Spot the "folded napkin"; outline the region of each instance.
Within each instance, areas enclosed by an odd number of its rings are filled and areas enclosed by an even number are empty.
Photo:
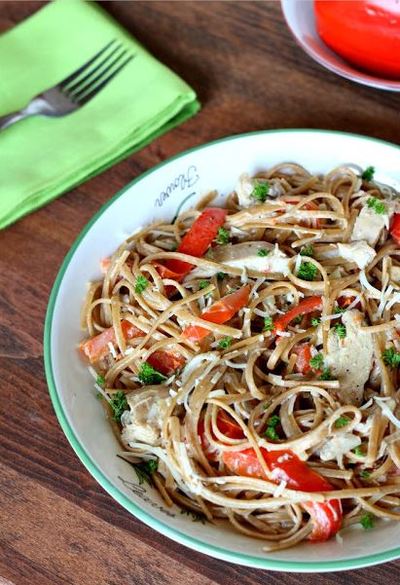
[[[120,41],[135,57],[96,97],[74,113],[61,118],[31,117],[0,131],[0,229],[113,164],[191,116],[200,108],[194,91],[183,81],[153,57],[115,21],[95,3],[81,0],[56,0],[40,10],[26,21],[0,36],[0,116],[25,107],[32,97],[51,87],[76,70],[113,39]]]

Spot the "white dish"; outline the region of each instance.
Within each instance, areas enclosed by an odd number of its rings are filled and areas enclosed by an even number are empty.
[[[282,10],[288,26],[296,40],[307,54],[321,65],[326,68],[341,76],[361,84],[376,88],[395,92],[400,91],[400,81],[382,78],[360,71],[348,63],[326,45],[319,36],[316,29],[313,0],[281,0]]]
[[[398,187],[400,183],[400,148],[368,137],[332,132],[304,130],[274,130],[226,138],[179,155],[151,170],[135,180],[102,207],[84,229],[66,257],[55,282],[50,298],[45,327],[45,367],[50,393],[58,419],[70,443],[88,470],[111,496],[131,513],[161,533],[196,550],[224,560],[260,568],[301,572],[316,572],[357,568],[390,560],[400,557],[400,525],[393,522],[381,522],[367,533],[360,527],[343,531],[343,544],[336,539],[316,545],[307,543],[292,549],[267,554],[262,551],[262,542],[233,532],[227,528],[193,522],[190,516],[181,514],[178,509],[167,509],[154,489],[139,485],[133,470],[129,464],[116,457],[119,447],[93,390],[93,379],[77,354],[76,347],[81,338],[79,319],[87,282],[100,277],[99,260],[109,255],[135,229],[156,219],[172,219],[179,208],[192,206],[203,193],[215,188],[226,195],[233,189],[239,172],[246,171],[251,174],[282,161],[296,161],[314,172],[325,172],[342,163],[354,162],[362,167],[375,165],[377,179]]]

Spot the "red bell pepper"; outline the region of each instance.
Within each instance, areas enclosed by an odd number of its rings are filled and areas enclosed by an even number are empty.
[[[307,343],[300,344],[292,350],[297,356],[295,367],[296,371],[302,374],[308,373],[311,369],[310,363],[309,363],[312,356],[311,353],[311,345]]]
[[[235,439],[239,439],[243,438],[243,432],[239,425],[223,410],[219,410],[217,416],[217,425],[220,432],[229,438]],[[219,457],[219,449],[211,447],[205,436],[205,430],[204,419],[203,417],[199,419],[198,428],[198,432],[203,450],[210,461],[218,461]],[[211,433],[214,439],[216,438],[213,433]]]
[[[110,327],[99,334],[81,343],[79,347],[82,352],[88,359],[91,364],[99,361],[99,360],[109,353],[109,348],[108,344],[116,342],[114,328]],[[144,336],[144,332],[126,320],[122,320],[121,325],[122,331],[125,339],[132,339],[138,337]]]
[[[203,256],[210,246],[217,235],[219,228],[224,224],[227,214],[227,210],[220,208],[206,208],[201,214],[193,223],[191,227],[182,239],[180,244],[177,249],[178,252],[195,257],[199,257]],[[173,278],[178,281],[182,280],[184,276],[191,271],[194,265],[177,259],[171,259],[162,264],[168,271],[167,276],[163,276],[163,271],[160,267],[160,263],[157,264],[160,275],[164,278]]]
[[[289,324],[294,319],[298,316],[303,314],[307,314],[314,311],[322,309],[322,297],[318,296],[312,296],[304,298],[300,302],[300,303],[291,309],[286,313],[278,317],[274,322],[274,332],[284,331]]]
[[[227,323],[239,310],[247,304],[250,292],[250,287],[247,285],[243,287],[217,301],[202,313],[201,318],[207,321],[219,324]],[[190,325],[184,329],[182,335],[187,339],[193,342],[199,342],[210,333],[208,329],[197,325]]]
[[[157,350],[148,357],[147,362],[155,369],[165,375],[170,376],[185,365],[186,361],[182,354],[176,353],[172,351],[161,350]]]
[[[392,237],[399,246],[400,244],[400,213],[395,213],[392,220],[390,228],[390,233]]]
[[[261,448],[262,455],[272,475],[272,480],[278,482],[283,481],[287,482],[287,488],[307,492],[331,491],[332,487],[330,483],[297,457],[291,450],[269,451],[265,448]],[[310,514],[313,522],[313,529],[309,539],[313,541],[324,541],[331,537],[340,529],[342,521],[342,509],[340,500],[329,500],[325,502],[317,502],[311,501],[302,503],[303,508]],[[249,448],[241,451],[223,451],[222,459],[229,472],[241,476],[268,479],[254,449]],[[217,420],[218,428],[228,436],[239,439],[244,437],[241,429],[234,420],[224,413],[224,419],[218,414]],[[218,454],[213,450],[210,454],[205,450],[206,455],[213,461],[218,460]],[[204,422],[202,428],[199,423],[199,432],[203,447],[202,432],[204,435]]]
[[[81,351],[90,363],[95,363],[104,357],[109,353],[109,343],[116,343],[114,327],[110,327],[99,334],[81,343],[79,347]],[[185,361],[182,355],[171,351],[158,350],[149,356],[148,363],[162,374],[169,376],[184,365]],[[146,334],[142,330],[136,327],[127,320],[123,320],[121,323],[122,332],[125,339],[132,339],[138,337],[142,337]]]

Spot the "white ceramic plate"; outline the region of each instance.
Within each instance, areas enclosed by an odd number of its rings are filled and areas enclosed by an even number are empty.
[[[164,162],[135,180],[102,207],[84,229],[65,258],[52,290],[45,325],[45,367],[51,398],[60,423],[73,448],[88,470],[111,496],[131,513],[156,530],[178,542],[214,557],[250,566],[284,571],[313,572],[356,568],[390,560],[400,557],[400,526],[393,522],[378,522],[376,528],[366,533],[361,527],[343,531],[343,545],[335,540],[316,545],[307,543],[293,549],[267,554],[262,551],[262,542],[236,533],[226,528],[193,522],[190,516],[182,515],[178,509],[167,509],[156,491],[147,486],[140,486],[131,466],[115,456],[120,449],[93,391],[93,380],[78,356],[76,347],[82,336],[79,326],[80,311],[88,280],[100,278],[99,260],[111,254],[121,242],[139,226],[157,219],[172,220],[180,207],[189,208],[208,190],[217,189],[222,194],[227,194],[234,188],[239,172],[246,171],[252,174],[282,161],[296,161],[314,172],[325,172],[342,163],[354,162],[364,167],[375,165],[377,178],[398,186],[400,182],[400,148],[385,142],[360,136],[334,132],[301,130],[274,130],[226,138],[191,150]]]
[[[317,33],[314,13],[313,0],[281,0],[281,4],[283,13],[289,28],[298,43],[308,55],[324,67],[341,76],[361,84],[380,89],[392,91],[400,91],[400,81],[382,78],[360,71],[348,63],[337,54],[330,49],[321,39]]]

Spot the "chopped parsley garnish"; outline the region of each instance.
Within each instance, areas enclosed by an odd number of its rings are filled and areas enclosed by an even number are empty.
[[[360,520],[360,523],[364,529],[370,529],[374,527],[374,517],[371,513],[367,513],[363,515]]]
[[[334,308],[334,313],[336,314],[340,314],[345,312],[346,310],[345,308],[338,306]]]
[[[270,250],[263,248],[258,250],[257,254],[259,257],[263,257],[267,256],[270,252]]]
[[[125,393],[122,391],[118,391],[111,397],[110,404],[113,411],[113,419],[119,422],[124,411],[128,409],[128,405]]]
[[[337,418],[334,424],[335,428],[341,428],[345,426],[347,426],[350,421],[351,420],[347,417],[345,416],[341,416]]]
[[[311,322],[312,326],[317,327],[321,322],[321,318],[317,317],[313,317],[311,320]]]
[[[360,477],[363,479],[368,479],[370,477],[371,473],[369,471],[365,470],[364,470],[360,472]]]
[[[361,445],[360,445],[353,449],[354,454],[360,457],[364,457],[365,455],[363,449]]]
[[[96,379],[96,385],[97,383],[100,387],[104,387],[105,383],[105,378],[101,375],[99,373]]]
[[[309,363],[312,368],[318,370],[322,368],[323,366],[324,359],[322,354],[320,353],[318,353],[310,359]]]
[[[154,473],[158,468],[158,460],[156,459],[151,459],[153,460],[149,460],[145,463],[147,470],[148,468],[149,473]]]
[[[319,377],[319,379],[323,381],[327,381],[332,380],[332,377],[330,369],[331,368],[325,367]]]
[[[143,461],[139,463],[131,463],[134,469],[140,485],[147,482],[151,486],[153,485],[152,474],[156,472],[158,468],[158,459],[152,459],[147,461]]]
[[[135,291],[137,294],[141,294],[146,289],[149,284],[149,282],[147,278],[142,275],[138,275],[135,282]]]
[[[297,277],[302,279],[305,280],[310,281],[314,280],[315,277],[318,271],[317,267],[312,263],[310,262],[302,262],[297,273]]]
[[[270,186],[268,182],[263,182],[257,181],[254,185],[253,190],[250,196],[259,201],[264,202],[266,201],[269,191]]]
[[[222,272],[217,272],[216,277],[217,275],[217,280],[220,281],[224,279],[226,275],[226,273]]]
[[[299,315],[292,320],[292,324],[295,325],[296,325],[300,324],[303,318],[303,314],[301,314]]]
[[[384,203],[382,201],[375,197],[370,197],[367,201],[367,206],[372,209],[378,214],[382,214],[386,212],[386,207]]]
[[[224,245],[228,244],[230,240],[230,231],[222,227],[221,226],[218,230],[217,235],[215,240],[217,244]]]
[[[199,283],[199,290],[202,290],[206,288],[210,285],[210,282],[207,280],[201,280]]]
[[[166,378],[165,376],[156,370],[148,363],[144,361],[141,365],[139,369],[138,377],[141,383],[145,385],[156,384],[163,382]]]
[[[373,166],[368,166],[363,172],[361,176],[363,180],[368,181],[372,181],[375,171],[375,167]]]
[[[267,427],[265,431],[265,433],[266,437],[272,440],[279,440],[279,436],[276,430],[276,428],[280,423],[280,417],[276,415],[274,415],[268,419],[267,423]]]
[[[232,343],[233,340],[232,337],[228,336],[223,338],[218,342],[218,348],[222,349],[226,349],[230,347]]]
[[[340,323],[336,323],[334,327],[334,330],[339,339],[344,339],[346,336],[346,327],[344,324]]]
[[[314,253],[314,250],[312,245],[310,243],[309,245],[303,246],[300,252],[300,255],[305,256],[312,257]]]
[[[264,318],[264,325],[263,330],[266,331],[273,331],[274,327],[274,325],[272,317],[268,317],[270,316]]]
[[[400,364],[400,352],[398,352],[392,347],[389,348],[384,350],[382,354],[382,356],[384,363],[392,368],[397,368]]]
[[[203,524],[205,524],[207,520],[204,514],[200,513],[187,509],[181,509],[180,514],[184,514],[191,517],[193,522],[200,522]]]

